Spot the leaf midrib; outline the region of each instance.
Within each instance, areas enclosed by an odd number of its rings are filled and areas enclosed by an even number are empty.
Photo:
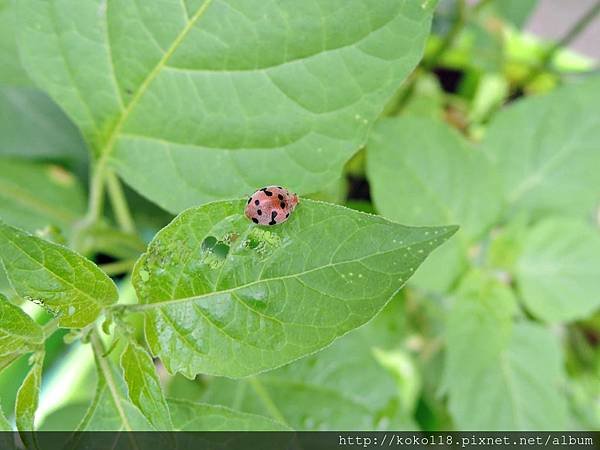
[[[142,82],[134,93],[130,101],[125,109],[121,114],[110,132],[105,144],[101,150],[100,165],[104,166],[113,150],[117,138],[123,126],[132,112],[146,92],[148,88],[175,52],[197,22],[203,15],[213,0],[205,0],[192,17],[188,21],[181,31],[173,41],[171,45],[163,55],[162,57]]]
[[[256,280],[242,285],[219,291],[214,291],[194,296],[175,299],[164,300],[156,302],[139,304],[131,308],[140,311],[163,307],[175,304],[196,301],[204,298],[208,298],[217,295],[224,295],[233,293],[239,290],[259,284],[264,283],[299,277],[316,271],[323,270],[330,267],[335,267],[344,264],[359,262],[365,259],[390,253],[403,250],[416,245],[425,243],[439,239],[439,235],[437,237],[401,246],[394,249],[381,252],[377,252],[357,258],[334,263],[330,263],[297,273],[270,278]]]

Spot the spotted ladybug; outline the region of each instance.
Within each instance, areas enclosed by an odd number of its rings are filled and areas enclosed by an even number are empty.
[[[253,222],[260,225],[274,225],[282,223],[286,221],[294,210],[299,201],[297,195],[280,186],[268,186],[258,190],[248,199],[244,214]]]

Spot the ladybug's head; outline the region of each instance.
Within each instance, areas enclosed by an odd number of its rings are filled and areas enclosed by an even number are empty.
[[[296,193],[292,193],[290,202],[292,207],[292,210],[299,202],[299,198]]]

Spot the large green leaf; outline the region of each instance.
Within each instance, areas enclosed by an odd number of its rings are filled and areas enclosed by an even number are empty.
[[[371,134],[367,149],[367,173],[374,203],[379,212],[390,219],[413,225],[455,223],[460,225],[461,229],[454,240],[444,247],[426,262],[414,281],[417,285],[437,290],[445,290],[465,267],[468,245],[491,225],[499,215],[501,192],[490,163],[480,151],[472,147],[454,130],[442,122],[424,117],[403,116],[378,121]]]
[[[526,306],[536,317],[550,322],[574,320],[584,318],[600,307],[600,233],[587,224],[572,220],[560,219],[547,219],[528,231],[524,241],[522,252],[516,264],[516,275],[519,290]]]
[[[17,17],[16,16],[16,0],[0,0],[0,84],[21,85],[30,85],[31,81],[22,67],[19,59],[15,34]]]
[[[63,161],[77,167],[81,166],[85,162],[87,155],[82,138],[78,130],[53,101],[44,93],[34,88],[20,87],[0,86],[0,155],[8,155],[21,158],[36,159],[50,159]]]
[[[243,214],[245,200],[213,203],[185,211],[157,235],[137,264],[132,278],[141,304],[136,309],[144,312],[146,337],[153,354],[159,356],[169,371],[182,373],[190,378],[199,373],[241,377],[277,367],[322,348],[335,339],[371,319],[414,272],[428,254],[456,231],[456,227],[410,228],[373,216],[333,205],[304,199],[285,224],[270,228],[255,227]]]
[[[115,302],[118,297],[116,286],[95,264],[63,246],[46,241],[0,222],[0,259],[12,286],[19,296],[43,305],[47,309],[58,316],[60,325],[64,327],[81,328],[94,321],[105,307]]]
[[[600,116],[597,111],[600,100],[600,77],[592,77],[588,81],[562,88],[551,94],[520,101],[498,114],[490,126],[484,144],[486,150],[496,163],[496,169],[502,179],[506,201],[513,211],[523,211],[541,214],[545,213],[572,214],[582,217],[591,215],[600,203],[600,184],[597,177],[600,172],[600,153],[597,146],[600,141]]]
[[[172,412],[173,419],[178,431],[285,431],[290,429],[286,426],[269,418],[258,415],[245,413],[221,406],[193,402],[177,399],[168,399],[168,405]]]
[[[372,338],[381,330],[372,330],[374,323],[370,324],[344,337],[325,350],[279,369],[248,380],[234,380],[218,378],[211,381],[205,399],[211,403],[222,404],[256,414],[271,415],[295,429],[308,431],[350,429],[370,430],[383,429],[415,429],[417,425],[410,418],[412,405],[405,404],[408,399],[401,396],[393,374],[381,365],[376,357],[377,352]]]
[[[561,391],[564,376],[562,370],[561,350],[557,339],[545,329],[538,325],[524,321],[513,325],[512,317],[516,310],[516,302],[509,288],[478,273],[473,273],[466,279],[457,295],[448,321],[445,384],[449,397],[449,407],[457,429],[480,430],[556,430],[566,428],[566,410],[565,399]]]
[[[78,218],[82,217],[85,211],[85,196],[83,190],[77,180],[72,174],[57,166],[9,159],[0,158],[0,218],[12,225],[31,231],[41,229],[49,225],[56,226],[67,231]]]
[[[134,342],[129,342],[122,353],[120,361],[123,372],[124,379],[127,386],[128,396],[132,403],[136,405],[149,422],[158,430],[171,430],[173,427],[169,410],[157,375],[155,366],[149,354],[140,346]]]
[[[6,357],[10,355],[21,354],[38,350],[44,341],[44,337],[41,327],[36,323],[24,312],[17,306],[12,304],[0,293],[0,358]]]
[[[300,193],[317,191],[339,175],[346,160],[363,144],[370,125],[402,81],[419,61],[430,25],[434,1],[360,0],[322,0],[318,2],[277,1],[185,0],[180,2],[120,0],[116,2],[68,0],[20,0],[20,45],[25,65],[34,80],[48,92],[79,126],[98,157],[110,162],[132,186],[171,212],[214,199],[236,198],[266,184],[281,183]]]

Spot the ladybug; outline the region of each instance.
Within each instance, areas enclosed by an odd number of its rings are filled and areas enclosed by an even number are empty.
[[[267,186],[256,191],[248,200],[245,209],[245,215],[256,224],[263,225],[274,225],[282,223],[286,221],[295,208],[299,201],[298,197],[295,193],[291,193],[286,189],[280,186]]]

